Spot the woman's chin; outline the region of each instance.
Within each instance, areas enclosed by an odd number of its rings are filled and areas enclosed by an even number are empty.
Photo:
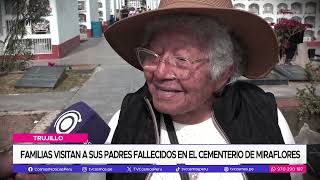
[[[172,115],[176,115],[181,113],[179,109],[180,109],[177,103],[161,102],[160,102],[156,100],[157,101],[153,101],[153,106],[154,104],[155,109],[161,113]]]

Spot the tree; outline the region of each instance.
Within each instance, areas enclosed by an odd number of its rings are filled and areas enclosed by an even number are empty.
[[[304,120],[312,118],[320,118],[320,97],[317,93],[317,88],[319,87],[320,81],[320,66],[309,64],[307,64],[306,67],[305,71],[308,78],[310,82],[310,84],[305,86],[305,88],[301,89],[297,89],[297,97],[300,102],[300,105],[298,109],[298,115],[300,120]]]
[[[4,72],[23,69],[31,59],[33,55],[31,52],[32,42],[30,39],[24,39],[26,32],[26,24],[30,23],[34,24],[42,21],[44,16],[48,16],[50,13],[49,0],[6,0],[5,2],[7,7],[9,8],[9,11],[12,15],[11,25],[4,41],[3,54],[0,60],[0,72]]]

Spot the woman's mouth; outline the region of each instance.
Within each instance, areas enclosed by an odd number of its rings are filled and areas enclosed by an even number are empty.
[[[156,88],[156,96],[161,99],[167,99],[172,98],[176,96],[181,94],[183,91],[171,88],[157,87]]]

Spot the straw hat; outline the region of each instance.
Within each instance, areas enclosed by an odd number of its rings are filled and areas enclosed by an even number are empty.
[[[253,79],[262,78],[267,75],[278,61],[278,47],[276,38],[272,29],[267,22],[258,16],[245,11],[234,9],[231,0],[161,0],[160,4],[158,9],[142,13],[119,21],[108,28],[104,33],[106,39],[114,50],[126,61],[137,69],[142,70],[142,69],[136,57],[134,49],[141,45],[144,33],[143,31],[147,22],[152,21],[155,17],[159,17],[171,14],[180,14],[178,13],[188,14],[211,17],[216,19],[222,22],[232,30],[234,34],[244,47],[246,56],[247,66],[243,76]]]

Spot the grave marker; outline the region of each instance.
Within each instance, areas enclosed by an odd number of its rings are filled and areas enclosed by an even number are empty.
[[[65,68],[66,67],[56,67],[38,66],[34,66],[27,70],[22,78],[16,82],[16,87],[32,87],[51,88],[55,88],[58,82],[64,78]]]

